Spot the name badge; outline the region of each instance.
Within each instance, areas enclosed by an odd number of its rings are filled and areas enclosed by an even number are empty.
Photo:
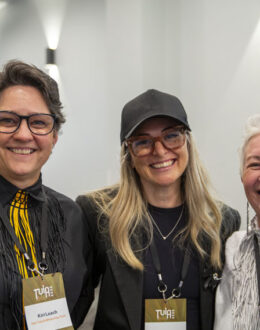
[[[186,330],[186,299],[180,298],[182,299],[171,299],[166,301],[162,299],[145,299],[145,330]]]
[[[31,330],[47,330],[66,329],[68,330],[73,328],[65,295],[64,285],[62,275],[61,273],[43,275],[43,277],[39,276],[23,279],[22,280],[25,315],[28,329]]]

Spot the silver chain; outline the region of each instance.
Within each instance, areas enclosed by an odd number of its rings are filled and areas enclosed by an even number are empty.
[[[153,223],[157,230],[161,236],[163,240],[166,240],[173,232],[179,223],[181,219],[184,209],[184,203],[179,217],[175,224],[168,234],[166,236],[162,234],[161,230],[160,229],[154,219],[149,211],[148,212],[149,216],[150,216]]]

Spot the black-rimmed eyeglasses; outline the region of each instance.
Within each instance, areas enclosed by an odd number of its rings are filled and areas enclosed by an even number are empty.
[[[38,135],[46,135],[52,132],[54,128],[56,117],[54,114],[45,114],[43,113],[33,114],[26,116],[21,116],[16,113],[8,111],[0,111],[0,133],[4,133],[9,134],[16,132],[19,128],[23,119],[25,119],[27,123],[29,129],[33,134]]]
[[[156,141],[160,141],[166,149],[175,149],[183,146],[185,142],[186,138],[186,128],[179,126],[181,127],[176,127],[167,130],[160,135],[161,136],[153,137],[148,135],[140,136],[133,136],[126,140],[126,143],[132,152],[135,156],[140,157],[146,156],[153,153]]]

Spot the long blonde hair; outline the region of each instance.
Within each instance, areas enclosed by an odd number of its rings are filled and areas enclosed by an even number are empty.
[[[108,189],[100,190],[91,194],[100,209],[100,215],[104,215],[109,220],[108,225],[108,230],[112,245],[116,253],[130,266],[135,269],[143,270],[143,265],[136,255],[138,246],[137,229],[142,229],[148,234],[148,245],[152,238],[153,230],[151,219],[147,211],[147,203],[143,196],[140,180],[138,175],[131,165],[131,159],[127,147],[123,144],[121,150],[121,172],[119,184]],[[207,236],[211,247],[210,256],[211,264],[217,268],[221,267],[220,251],[221,247],[220,237],[221,215],[221,204],[214,199],[209,190],[210,184],[208,176],[201,162],[194,142],[190,133],[187,133],[187,144],[189,155],[189,160],[188,165],[182,178],[182,194],[188,209],[189,216],[187,225],[182,231],[183,239],[190,238],[192,242],[202,257],[205,257],[207,254],[202,245],[201,236]],[[116,190],[115,196],[111,197],[111,192]],[[133,249],[133,241],[137,243]]]

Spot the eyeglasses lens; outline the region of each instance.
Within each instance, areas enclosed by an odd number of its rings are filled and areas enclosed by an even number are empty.
[[[141,157],[151,153],[151,152],[153,148],[153,140],[149,138],[140,138],[136,140],[133,140],[132,144],[132,148],[133,152],[136,156]]]
[[[54,119],[51,115],[47,114],[35,114],[28,116],[23,117],[18,115],[17,114],[6,111],[0,111],[0,132],[3,133],[12,133],[16,131],[20,125],[21,121],[23,118],[27,120],[27,123],[31,132],[37,135],[44,135],[48,134],[53,130],[54,126]]]
[[[54,118],[50,115],[38,114],[40,115],[36,114],[29,117],[28,122],[29,127],[32,133],[40,135],[45,135],[49,133],[53,130],[54,124]]]
[[[155,143],[156,141],[160,141],[166,149],[173,149],[181,147],[184,144],[185,140],[185,135],[183,132],[179,131],[170,131],[158,137],[139,137],[133,138],[131,142],[132,150],[135,155],[139,157],[145,156],[153,152]]]
[[[2,111],[1,113],[0,111],[0,132],[7,133],[11,133],[16,130],[19,125],[20,121],[20,118],[14,114]]]

